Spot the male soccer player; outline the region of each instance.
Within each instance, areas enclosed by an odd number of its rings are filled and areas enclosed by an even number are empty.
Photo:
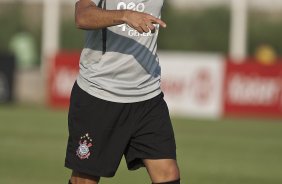
[[[127,163],[128,169],[133,170],[145,166],[153,183],[166,184],[180,184],[180,178],[179,171],[176,160],[176,149],[174,135],[167,106],[160,88],[160,77],[161,71],[156,52],[157,48],[157,39],[159,28],[167,26],[160,18],[163,0],[77,0],[75,8],[75,21],[78,28],[87,30],[85,46],[81,54],[79,75],[72,90],[68,120],[69,124],[69,135],[65,166],[73,170],[69,183],[76,184],[98,184],[100,177],[113,177],[124,154]]]

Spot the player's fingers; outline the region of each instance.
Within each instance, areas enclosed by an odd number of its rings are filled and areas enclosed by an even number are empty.
[[[144,32],[148,33],[150,30],[147,26],[146,24],[141,24],[140,27],[142,28],[143,32]]]
[[[128,24],[128,26],[136,30],[140,33],[143,33],[143,30],[141,26],[139,25],[141,24]]]
[[[166,28],[166,26],[167,26],[165,22],[160,19],[153,17],[151,19],[152,24],[153,23],[155,23],[160,25],[161,27]]]
[[[136,27],[135,29],[140,33],[142,34],[144,32],[142,27]]]
[[[155,26],[149,21],[147,21],[145,22],[147,27],[152,31],[155,30]]]

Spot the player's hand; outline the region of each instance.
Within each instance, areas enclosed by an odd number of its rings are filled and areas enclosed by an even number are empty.
[[[155,28],[154,24],[158,24],[162,27],[164,28],[166,27],[166,23],[160,19],[157,18],[151,15],[145,13],[128,10],[126,10],[124,14],[124,19],[123,17],[124,22],[134,29],[138,31],[140,33],[147,33],[151,31],[153,32],[155,29]]]

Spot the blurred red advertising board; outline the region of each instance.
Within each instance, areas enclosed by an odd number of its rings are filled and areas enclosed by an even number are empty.
[[[231,62],[227,62],[224,83],[224,109],[226,115],[246,115],[269,116],[282,116],[282,63],[267,66],[254,62],[247,62],[240,64],[235,64]]]
[[[69,103],[70,95],[72,87],[76,79],[78,73],[79,67],[79,63],[80,53],[78,52],[59,52],[51,62],[48,75],[48,104],[53,107],[68,107]]]

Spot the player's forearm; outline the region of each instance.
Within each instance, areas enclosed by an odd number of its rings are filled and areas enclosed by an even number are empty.
[[[123,24],[125,19],[126,10],[104,10],[91,3],[85,4],[79,2],[79,3],[76,4],[76,8],[75,17],[76,26],[81,29],[99,29],[116,25]]]

